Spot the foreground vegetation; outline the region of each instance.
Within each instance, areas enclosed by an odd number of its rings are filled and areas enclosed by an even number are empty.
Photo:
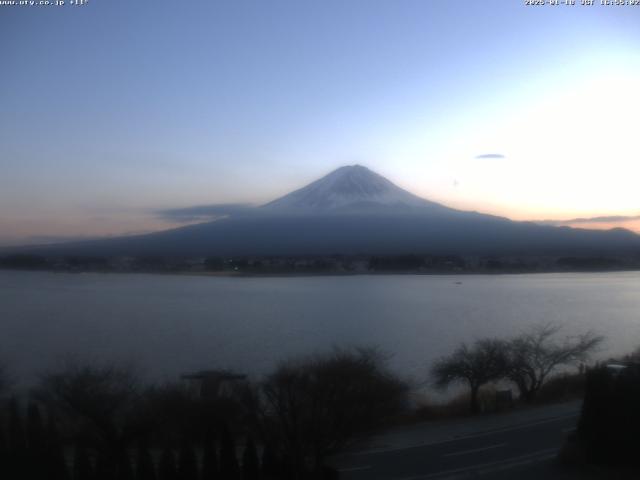
[[[551,323],[535,327],[530,331],[510,339],[488,338],[478,340],[472,345],[462,344],[451,354],[440,359],[432,366],[431,373],[436,385],[442,389],[456,382],[462,382],[469,387],[469,408],[471,413],[479,413],[481,409],[479,398],[480,387],[492,382],[507,381],[517,386],[520,400],[529,403],[535,401],[541,389],[554,372],[563,367],[571,365],[580,365],[584,370],[584,364],[605,338],[590,332],[577,336],[558,339],[559,327]]]
[[[7,374],[0,374],[0,392],[4,392],[5,408],[0,411],[0,462],[10,478],[66,480],[230,480],[277,479],[290,480],[338,478],[338,472],[327,465],[327,460],[377,428],[417,415],[409,384],[387,368],[387,357],[374,348],[339,350],[284,362],[260,381],[253,381],[229,371],[202,371],[184,375],[180,381],[162,384],[144,384],[131,367],[74,363],[44,374],[22,402],[10,396]],[[558,329],[548,324],[511,339],[481,339],[470,346],[462,343],[452,354],[437,361],[430,370],[435,384],[442,387],[454,382],[464,382],[469,388],[468,412],[479,413],[490,382],[510,382],[518,389],[521,402],[529,404],[552,390],[559,379],[551,376],[558,368],[584,361],[603,339],[590,333],[558,339]],[[583,384],[573,376],[571,381],[580,388]],[[568,377],[564,377],[561,389],[566,389]]]
[[[205,371],[186,376],[183,382],[158,385],[143,385],[130,368],[113,366],[75,365],[45,375],[31,393],[26,407],[14,399],[9,401],[2,417],[3,434],[0,446],[0,463],[11,478],[31,479],[168,480],[227,479],[337,479],[337,472],[324,464],[328,456],[348,446],[355,436],[375,427],[407,406],[407,386],[388,371],[380,354],[372,349],[334,350],[330,354],[285,362],[260,383],[251,383],[241,376],[219,371]]]
[[[563,462],[574,467],[582,468],[587,465],[595,465],[607,468],[608,478],[638,478],[638,468],[640,468],[640,458],[637,453],[637,433],[640,427],[640,349],[632,354],[597,366],[587,371],[583,406],[576,430],[570,437],[561,454]]]

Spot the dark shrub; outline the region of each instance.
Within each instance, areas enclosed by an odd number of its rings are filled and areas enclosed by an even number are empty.
[[[577,432],[579,441],[585,450],[587,462],[615,465],[640,465],[640,458],[637,454],[637,433],[640,429],[640,366],[632,365],[615,372],[605,366],[592,369],[587,373],[585,397]]]

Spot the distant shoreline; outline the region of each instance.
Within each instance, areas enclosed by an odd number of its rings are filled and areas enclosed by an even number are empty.
[[[145,273],[235,277],[277,277],[379,275],[439,275],[565,273],[590,273],[640,270],[640,255],[626,256],[558,256],[493,255],[475,256],[415,254],[377,255],[341,255],[255,256],[211,256],[207,257],[129,256],[110,257],[94,256],[48,256],[28,254],[14,254],[0,257],[0,268],[16,270],[46,271],[76,273],[86,272],[109,273]]]
[[[130,274],[176,276],[210,277],[227,278],[290,278],[335,277],[384,276],[449,276],[453,277],[490,276],[548,274],[581,274],[640,272],[640,267],[633,268],[577,270],[553,270],[503,271],[466,271],[462,272],[442,271],[431,271],[427,272],[411,271],[363,272],[289,272],[285,273],[216,271],[202,272],[185,270],[181,271],[141,271],[91,270],[66,270],[11,268],[0,267],[0,271],[17,272],[37,272],[63,274]]]

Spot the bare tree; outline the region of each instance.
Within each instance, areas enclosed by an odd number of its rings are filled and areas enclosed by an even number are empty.
[[[130,366],[113,365],[69,364],[59,371],[42,375],[40,386],[35,391],[40,400],[65,416],[68,424],[72,425],[79,436],[94,438],[97,446],[108,456],[117,456],[137,434],[134,414],[139,396],[139,380]]]
[[[560,326],[549,323],[535,327],[530,331],[514,338],[508,342],[508,363],[507,378],[515,383],[519,391],[521,399],[527,402],[531,402],[535,399],[538,392],[548,378],[558,367],[575,364],[586,361],[589,357],[603,341],[604,337],[588,332],[575,336],[567,336],[558,341],[557,336],[560,330]]]
[[[451,355],[443,357],[434,363],[431,369],[431,375],[437,387],[446,389],[451,383],[461,382],[466,383],[470,389],[470,410],[472,414],[479,413],[480,409],[478,398],[479,388],[486,384],[504,377],[507,365],[507,357],[505,343],[499,339],[478,339],[471,347],[464,343],[459,346]]]
[[[407,386],[386,368],[384,356],[374,349],[357,349],[353,350],[335,350],[331,354],[307,358],[297,362],[284,363],[267,379],[262,388],[264,418],[269,423],[293,469],[294,479],[303,478],[308,470],[317,471],[322,468],[325,457],[343,448],[358,434],[373,428],[390,415],[395,413],[405,406]]]

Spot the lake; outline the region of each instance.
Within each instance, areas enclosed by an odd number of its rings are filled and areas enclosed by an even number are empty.
[[[145,373],[156,378],[173,378],[186,371],[208,368],[227,368],[260,376],[281,360],[292,356],[327,350],[333,346],[377,345],[393,355],[390,365],[397,371],[422,381],[432,360],[451,351],[460,342],[487,336],[507,336],[519,333],[533,325],[550,321],[562,324],[567,335],[592,329],[608,337],[599,357],[627,352],[640,345],[640,272],[559,274],[433,276],[417,275],[343,276],[255,278],[174,275],[67,273],[0,271],[0,357],[16,377],[29,378],[70,358],[113,359],[134,362]]]

